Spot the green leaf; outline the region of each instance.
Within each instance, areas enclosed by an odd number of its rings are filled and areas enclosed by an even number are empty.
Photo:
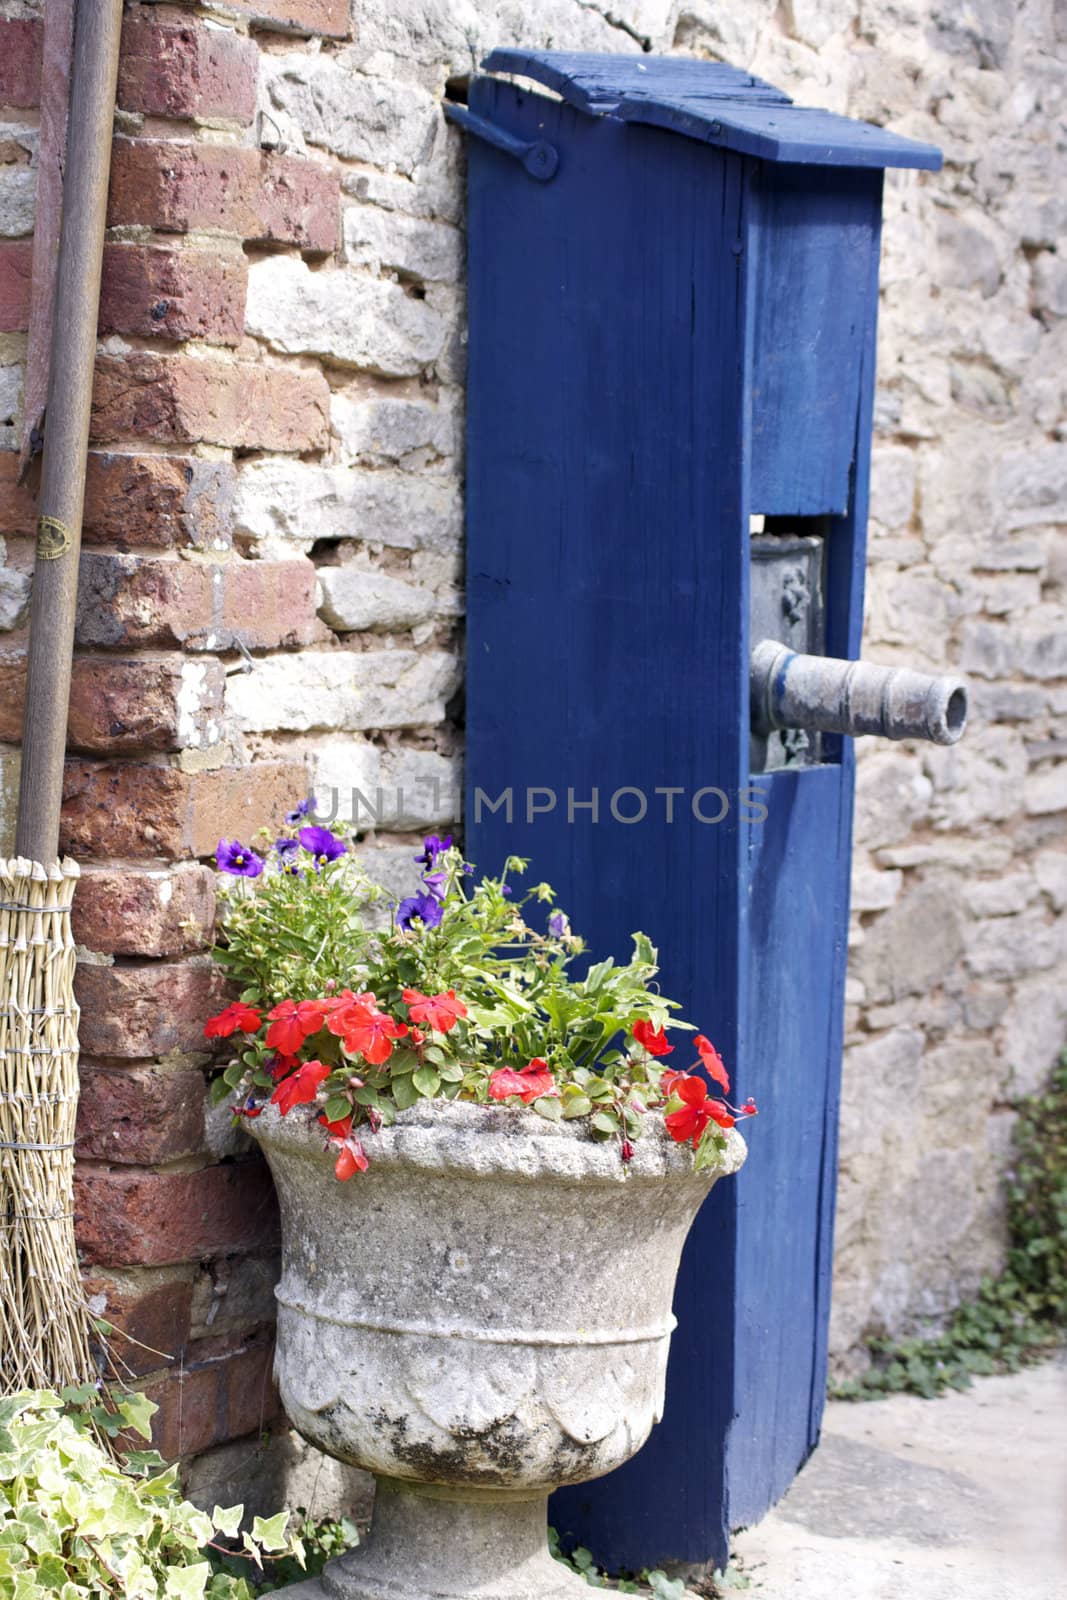
[[[209,1563],[202,1562],[183,1567],[170,1569],[166,1575],[165,1594],[169,1600],[200,1600],[204,1594],[211,1571]]]
[[[414,1085],[420,1095],[427,1098],[432,1098],[439,1092],[441,1085],[441,1078],[435,1069],[430,1066],[423,1066],[416,1070],[412,1077]]]
[[[124,1395],[116,1408],[127,1425],[132,1428],[143,1438],[150,1439],[152,1434],[151,1419],[160,1408],[142,1393],[132,1393]]]
[[[563,1108],[561,1102],[557,1096],[542,1096],[533,1101],[533,1109],[545,1119],[554,1122],[560,1121],[563,1115]]]
[[[416,1104],[420,1097],[418,1089],[414,1085],[412,1076],[403,1075],[393,1078],[390,1087],[391,1093],[396,1105],[399,1110],[407,1109]]]
[[[350,1113],[352,1108],[348,1095],[337,1094],[332,1096],[327,1100],[324,1110],[327,1121],[332,1122],[343,1121]]]
[[[568,1120],[588,1115],[593,1109],[593,1102],[586,1096],[578,1094],[566,1098],[563,1104],[562,1111],[563,1118]]]
[[[251,1538],[269,1552],[287,1548],[286,1530],[289,1519],[289,1512],[285,1509],[269,1519],[254,1517]]]
[[[605,1111],[598,1111],[591,1117],[591,1126],[597,1131],[606,1135],[612,1135],[618,1133],[622,1127],[617,1113]]]
[[[225,1536],[233,1538],[237,1536],[245,1507],[241,1504],[233,1507],[223,1509],[216,1505],[213,1509],[212,1520],[214,1527]]]

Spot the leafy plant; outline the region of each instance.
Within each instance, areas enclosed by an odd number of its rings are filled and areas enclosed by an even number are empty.
[[[1067,1331],[1067,1052],[1063,1053],[1045,1091],[1019,1102],[1015,1131],[1015,1166],[1008,1183],[1009,1252],[1003,1273],[984,1279],[975,1297],[958,1308],[940,1335],[901,1341],[870,1339],[872,1367],[859,1377],[836,1384],[831,1391],[838,1399],[870,1399],[905,1390],[931,1399],[947,1389],[966,1389],[975,1375],[1014,1371],[1040,1358],[1062,1342]]]
[[[259,1596],[281,1590],[304,1579],[317,1576],[326,1564],[359,1544],[359,1529],[347,1518],[327,1518],[316,1522],[302,1506],[293,1511],[290,1524],[294,1552],[285,1552],[272,1559],[265,1573],[257,1568],[254,1573],[254,1594]],[[246,1556],[212,1548],[209,1552],[213,1570],[238,1578],[248,1574],[249,1564]],[[301,1551],[296,1552],[297,1541]]]
[[[576,977],[569,968],[585,949],[544,882],[519,895],[511,882],[526,872],[526,860],[509,857],[503,877],[473,881],[473,870],[448,840],[429,835],[417,860],[423,871],[416,891],[394,908],[389,927],[374,926],[374,894],[344,838],[312,823],[257,849],[222,839],[218,851],[224,942],[217,956],[240,989],[240,998],[205,1026],[208,1037],[240,1038],[239,1055],[224,1069],[215,1094],[239,1093],[238,1115],[255,1118],[268,1098],[284,1116],[298,1105],[315,1105],[337,1154],[336,1176],[346,1180],[369,1164],[357,1129],[390,1124],[399,1111],[436,1099],[528,1105],[548,1121],[584,1119],[592,1139],[616,1142],[626,1162],[651,1110],[662,1110],[673,1138],[693,1144],[696,1168],[716,1163],[725,1147],[723,1132],[756,1107],[731,1108],[699,1074],[667,1070],[667,1027],[693,1031],[656,987],[657,953],[645,934],[635,933],[630,962],[600,961]],[[698,1064],[722,1091],[730,1088],[726,1070],[707,1038],[694,1035]],[[290,815],[297,820],[310,814],[310,800]],[[545,922],[540,930],[531,920],[538,909]]]
[[[64,1600],[123,1595],[138,1600],[253,1600],[255,1591],[248,1578],[213,1569],[208,1552],[223,1539],[240,1541],[247,1571],[283,1552],[301,1560],[300,1539],[287,1536],[288,1512],[269,1519],[254,1518],[251,1534],[239,1532],[244,1508],[215,1508],[210,1518],[183,1499],[177,1485],[177,1472],[152,1451],[133,1452],[121,1467],[99,1443],[94,1430],[106,1424],[108,1434],[131,1430],[147,1439],[155,1406],[140,1395],[125,1396],[104,1408],[94,1390],[74,1389],[62,1392],[25,1391],[0,1400],[0,1596],[7,1600]]]
[[[651,1595],[653,1600],[687,1600],[691,1593],[686,1587],[684,1580],[670,1577],[660,1569],[645,1569],[637,1576],[611,1578],[598,1567],[591,1552],[585,1546],[578,1546],[568,1554],[561,1547],[558,1531],[550,1526],[548,1530],[549,1549],[552,1556],[569,1570],[584,1578],[591,1587],[608,1588],[614,1593]]]

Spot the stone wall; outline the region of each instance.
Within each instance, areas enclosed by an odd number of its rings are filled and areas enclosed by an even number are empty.
[[[945,1309],[998,1259],[1011,1095],[1038,1085],[1067,1035],[1067,699],[1066,522],[1067,202],[1056,187],[1067,43],[1052,0],[781,0],[360,0],[352,20],[345,0],[215,0],[205,5],[128,5],[90,469],[83,604],[74,681],[65,843],[89,869],[79,897],[85,1059],[80,1218],[95,1291],[179,1367],[142,1369],[164,1397],[163,1443],[183,1454],[256,1428],[265,1414],[271,1232],[266,1191],[202,1106],[198,1028],[209,990],[210,876],[200,864],[221,830],[249,830],[306,784],[371,798],[364,849],[381,877],[399,887],[418,830],[455,821],[463,752],[453,713],[461,683],[462,139],[441,117],[441,93],[493,45],[691,52],[750,66],[802,101],[865,117],[946,148],[943,174],[889,173],[867,639],[874,660],[963,667],[974,679],[975,723],[959,750],[864,749],[860,773],[834,1348],[847,1362],[865,1331],[902,1330]],[[0,3],[0,528],[8,553],[0,574],[0,734],[7,818],[17,792],[18,702],[34,503],[13,483],[37,143],[38,3]]]

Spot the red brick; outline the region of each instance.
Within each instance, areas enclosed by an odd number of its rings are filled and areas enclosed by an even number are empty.
[[[114,1330],[107,1338],[113,1355],[134,1374],[156,1371],[166,1362],[179,1362],[189,1338],[194,1281],[187,1275],[164,1274],[157,1270],[144,1272],[133,1271],[120,1274],[95,1274],[82,1281],[95,1316],[111,1324]]]
[[[128,866],[113,870],[83,869],[73,904],[72,925],[75,941],[93,952],[148,957],[175,956],[211,947],[215,910],[214,871],[198,865],[187,865],[175,871],[138,871]]]
[[[32,240],[28,239],[0,240],[0,332],[22,332],[28,328],[29,319],[31,270],[32,264]]]
[[[204,1152],[204,1109],[206,1086],[202,1071],[170,1071],[148,1064],[125,1068],[95,1066],[83,1058],[79,1066],[79,1094],[76,1159],[95,1159],[117,1164],[157,1164]]]
[[[180,659],[115,660],[80,656],[73,663],[68,728],[68,747],[84,752],[105,755],[139,751],[169,751],[202,747],[210,742],[208,723],[217,727],[223,706],[226,673],[221,663],[210,658],[196,664],[195,709]],[[25,661],[23,656],[0,657],[0,742],[20,742],[25,681]]]
[[[69,759],[66,764],[60,846],[82,861],[206,858],[213,855],[220,836],[248,839],[261,825],[277,830],[280,819],[307,790],[306,768],[295,762],[258,762],[253,766],[189,774],[172,767]]]
[[[90,434],[96,443],[147,440],[166,444],[206,442],[224,446],[300,452],[324,447],[328,439],[329,388],[322,373],[186,355],[162,355],[141,351],[122,356],[97,358]]]
[[[306,644],[320,632],[315,609],[315,569],[309,561],[261,562],[235,558],[225,565],[199,565],[188,562],[86,552],[80,566],[76,641],[82,645],[130,647],[183,647],[190,650],[227,650],[240,643],[247,648],[273,648]]]
[[[325,253],[336,249],[339,223],[339,178],[335,172],[306,157],[274,154],[243,147],[175,143],[153,140],[117,140],[113,149],[108,220],[111,226],[137,224],[165,232],[212,231],[250,241],[290,243],[312,252]]]
[[[236,476],[231,462],[201,460],[195,457],[91,452],[88,457],[83,532],[84,544],[106,544],[119,549],[189,547],[224,549],[230,545],[231,512]],[[13,452],[0,452],[0,536],[32,538],[36,529],[38,469],[31,469],[31,484],[17,484],[18,456]]]
[[[42,28],[39,22],[27,20],[1,20],[0,25],[0,105],[21,108],[32,107],[38,105],[42,62]]]
[[[265,27],[305,34],[319,34],[327,37],[342,38],[348,37],[351,30],[351,0],[228,0],[231,9],[248,16],[253,22]]]
[[[162,1266],[233,1252],[276,1248],[278,1236],[277,1203],[267,1167],[259,1155],[190,1172],[116,1171],[80,1164],[75,1167],[75,1219],[79,1247],[86,1264]]]
[[[247,264],[243,256],[230,257],[203,250],[169,248],[131,244],[111,244],[105,247],[99,321],[101,334],[119,333],[179,340],[192,339],[235,346],[242,338],[247,281]],[[2,307],[2,274],[0,270],[0,311]]]
[[[198,964],[176,962],[110,966],[80,962],[75,977],[75,993],[82,1012],[79,1029],[80,1050],[91,1056],[140,1059],[172,1052],[194,1052],[209,1049],[202,1033],[204,1022],[224,1005],[227,992],[222,970],[210,963]]]
[[[248,124],[255,112],[258,51],[254,43],[229,31],[198,26],[195,22],[172,24],[155,18],[128,16],[123,27],[117,104],[123,110],[174,118],[224,118]]]
[[[145,1386],[145,1392],[161,1408],[153,1419],[153,1444],[168,1461],[174,1461],[231,1439],[263,1431],[280,1416],[280,1404],[272,1378],[273,1340],[264,1334],[223,1356],[198,1361],[188,1352],[181,1371],[169,1372]]]

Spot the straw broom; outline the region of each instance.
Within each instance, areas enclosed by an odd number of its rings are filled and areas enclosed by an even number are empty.
[[[55,1387],[87,1378],[94,1369],[75,1246],[72,1215],[73,1154],[78,1090],[78,1009],[72,994],[76,954],[70,926],[70,905],[80,869],[71,860],[45,868],[22,857],[0,862],[0,993],[4,998],[0,1019],[0,1346],[4,1386],[9,1389]]]
[[[57,860],[93,369],[123,0],[75,0],[70,99],[60,240],[52,328],[35,568],[31,606],[16,858],[0,862],[0,1388],[59,1388],[93,1378],[92,1321],[82,1290],[73,1225],[73,1155],[78,1088],[78,1010],[74,995],[75,952],[69,913],[79,868]]]

